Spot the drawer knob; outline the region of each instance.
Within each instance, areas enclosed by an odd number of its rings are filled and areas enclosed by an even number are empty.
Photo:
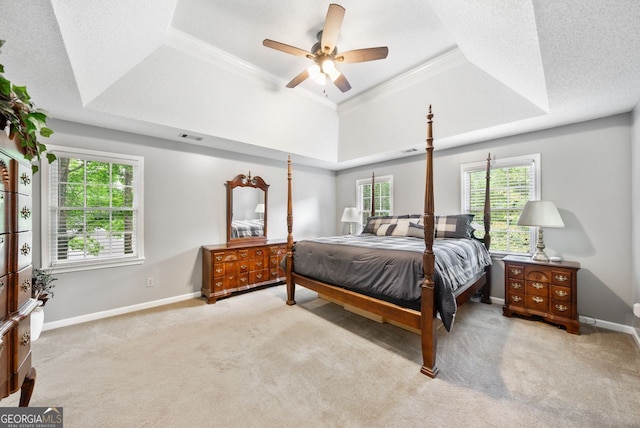
[[[30,217],[31,213],[30,209],[26,206],[24,206],[21,210],[20,212],[23,219],[27,219]]]
[[[523,272],[521,271],[523,270],[519,269],[512,268],[511,271],[513,275],[519,275]]]
[[[22,283],[20,287],[23,292],[29,292],[31,288],[31,280],[29,279],[25,279]]]
[[[220,255],[218,255],[217,257],[216,255],[216,260],[219,261],[220,261],[224,258]]]
[[[223,269],[219,267],[217,268],[216,269],[216,273],[220,273],[224,270]]]
[[[30,332],[28,331],[26,331],[22,336],[20,340],[20,344],[23,346],[25,346],[29,345],[30,341]]]
[[[544,302],[544,299],[540,297],[536,296],[535,296],[531,298],[533,299],[532,300],[537,303],[541,303]]]
[[[247,257],[247,253],[241,253],[241,255],[240,253],[241,257],[246,258]]]
[[[544,288],[544,285],[538,282],[534,282],[533,281],[532,286],[535,288],[539,290],[540,289]]]
[[[262,279],[262,274],[258,274],[256,275],[257,279]]]
[[[25,256],[29,255],[31,249],[28,243],[24,243],[20,250],[20,251],[23,256]]]
[[[560,297],[564,297],[568,295],[569,293],[563,290],[555,290],[554,293]]]
[[[247,268],[247,266],[248,265],[244,264],[240,266],[241,270],[246,270]]]
[[[515,302],[519,302],[523,299],[521,297],[517,296],[512,296],[512,300]]]
[[[558,311],[563,312],[567,310],[568,308],[567,306],[559,304],[556,304],[555,307]]]
[[[263,254],[262,250],[258,250],[257,252],[256,250],[256,255],[261,256]]]
[[[518,289],[522,287],[523,286],[519,283],[512,283],[510,284],[512,288]]]
[[[564,282],[568,280],[569,278],[567,276],[556,274],[558,275],[555,275],[556,280],[561,281],[559,282]]]
[[[29,175],[25,172],[20,177],[20,179],[23,185],[27,185],[31,183],[31,179]]]
[[[222,281],[219,281],[215,283],[216,287],[221,287],[223,283]]]
[[[244,283],[248,280],[244,277],[242,277],[240,280],[240,282]]]

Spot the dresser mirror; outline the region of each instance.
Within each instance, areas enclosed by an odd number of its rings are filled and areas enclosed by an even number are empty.
[[[241,245],[247,243],[254,243],[267,242],[267,195],[269,185],[259,176],[252,177],[250,171],[248,175],[241,174],[226,182],[227,192],[227,245]]]

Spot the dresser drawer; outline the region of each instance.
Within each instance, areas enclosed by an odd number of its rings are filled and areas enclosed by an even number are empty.
[[[268,270],[264,269],[260,270],[254,271],[250,273],[250,280],[251,284],[255,284],[267,281],[269,280],[269,274]]]
[[[217,263],[236,261],[238,260],[238,255],[237,251],[223,251],[221,252],[214,252],[213,257],[214,264]]]
[[[12,213],[10,207],[10,194],[4,191],[0,191],[0,234],[4,233],[11,232],[11,225]]]
[[[10,275],[4,275],[0,277],[0,318],[4,318],[9,312],[9,285]]]
[[[548,297],[549,293],[549,284],[545,282],[535,281],[530,281],[526,281],[526,286],[525,293],[528,295],[532,295]]]
[[[265,248],[263,247],[260,247],[256,248],[252,248],[248,251],[250,251],[250,257],[253,259],[259,258],[263,258],[265,257],[267,253]]]
[[[31,166],[20,163],[13,159],[11,161],[11,166],[12,174],[15,174],[12,181],[16,184],[13,187],[12,191],[25,195],[30,196],[32,195],[32,175]]]
[[[548,308],[549,306],[547,297],[540,296],[534,295],[525,295],[525,308],[543,312],[548,312]]]
[[[4,275],[8,273],[8,265],[10,257],[9,256],[9,251],[11,240],[11,234],[0,234],[0,276]]]
[[[31,297],[32,293],[32,266],[30,265],[17,273],[16,286],[17,284],[17,299],[9,305],[11,311],[17,310]]]
[[[258,271],[267,268],[267,267],[265,263],[264,258],[261,258],[257,259],[252,259],[250,262],[250,270],[253,271]]]
[[[16,337],[12,338],[14,344],[16,344],[17,349],[14,353],[17,351],[17,358],[13,359],[12,364],[12,368],[13,372],[17,372],[24,362],[27,357],[30,354],[31,348],[30,315],[21,321],[22,322],[10,332]]]
[[[32,230],[32,200],[31,196],[17,194],[17,205],[16,207],[17,211],[14,215],[17,219],[16,231],[28,231]]]
[[[21,270],[30,265],[32,261],[32,232],[23,232],[12,234],[13,239],[16,241],[14,249],[17,249],[17,260],[14,266],[17,266],[17,270]]]

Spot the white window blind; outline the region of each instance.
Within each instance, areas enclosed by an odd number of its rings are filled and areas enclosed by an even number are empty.
[[[43,265],[55,268],[59,271],[137,263],[143,260],[142,196],[143,158],[75,149],[51,148],[58,160],[43,169],[43,251]]]
[[[490,194],[491,198],[491,251],[499,253],[512,253],[519,254],[530,253],[533,249],[533,228],[517,226],[517,222],[524,206],[529,200],[539,200],[540,178],[540,154],[493,160],[491,166]],[[461,165],[462,179],[462,202],[463,212],[474,214],[474,225],[477,230],[476,235],[481,237],[484,232],[483,220],[485,193],[486,162]]]

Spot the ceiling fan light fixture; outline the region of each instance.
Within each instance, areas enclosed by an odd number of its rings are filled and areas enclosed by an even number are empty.
[[[319,65],[317,64],[313,64],[312,66],[308,67],[307,71],[310,78],[315,80],[316,79],[318,78],[321,73],[321,69]]]

